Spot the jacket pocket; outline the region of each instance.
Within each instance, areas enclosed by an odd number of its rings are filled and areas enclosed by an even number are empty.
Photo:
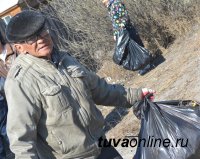
[[[65,147],[63,141],[59,136],[57,132],[54,132],[52,129],[51,134],[52,136],[55,141],[54,140],[55,145],[54,146],[54,150],[59,151],[60,150],[63,155],[65,152]]]
[[[48,96],[52,96],[58,94],[61,90],[61,85],[55,85],[51,86],[45,89],[42,93],[43,95]]]
[[[44,109],[47,110],[43,113],[46,113],[46,123],[49,125],[56,124],[60,117],[62,112],[64,111],[68,111],[72,109],[72,108],[70,105],[70,90],[66,87],[58,84],[56,85],[52,85],[44,89],[41,93],[42,93],[44,97],[45,103]]]

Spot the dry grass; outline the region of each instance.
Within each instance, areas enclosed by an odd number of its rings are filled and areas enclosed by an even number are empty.
[[[95,53],[99,53],[99,49],[102,55],[97,58],[100,62],[103,62],[103,66],[98,72],[103,78],[111,77],[110,83],[116,82],[130,86],[135,87],[140,87],[142,86],[155,89],[156,91],[156,100],[185,99],[199,100],[199,91],[200,87],[199,82],[200,51],[199,47],[200,41],[199,39],[200,31],[191,31],[192,26],[196,23],[199,23],[199,16],[200,1],[196,0],[183,0],[125,0],[126,5],[127,4],[130,16],[136,27],[139,31],[147,47],[153,52],[160,52],[167,51],[164,54],[166,61],[146,75],[142,77],[135,76],[135,73],[126,70],[112,63],[111,57],[106,54],[106,52],[114,47],[114,44],[112,39],[111,24],[106,16],[106,9],[101,5],[100,0],[56,0],[48,2],[56,11],[60,18],[64,23],[69,34],[70,39],[63,39],[69,47],[69,49],[75,56],[87,58],[86,53],[89,53],[92,57],[96,57]],[[128,133],[137,134],[140,123],[134,116],[130,110],[126,116],[122,117],[120,123],[108,132],[108,138],[119,138],[124,137]],[[104,116],[106,116],[111,112],[113,108],[103,107],[102,108]],[[183,37],[189,29],[191,36]],[[96,64],[89,61],[92,66]],[[111,60],[107,60],[107,56]]]
[[[129,87],[135,87],[137,88],[142,86],[154,89],[156,92],[155,96],[157,101],[164,100],[194,100],[199,101],[199,95],[200,83],[199,85],[200,78],[199,73],[200,61],[200,57],[199,55],[200,51],[199,47],[200,41],[199,34],[200,36],[200,29],[190,30],[190,33],[185,36],[187,37],[177,39],[174,44],[170,46],[170,47],[165,54],[166,61],[144,76],[135,76],[130,79],[125,81],[125,84]],[[122,118],[122,121],[107,133],[108,138],[122,138],[128,134],[135,135],[138,133],[140,125],[140,121],[136,118],[130,109],[128,114]],[[109,114],[108,108],[106,108],[106,114],[105,115]],[[199,24],[198,26],[195,28],[199,28]]]
[[[106,53],[114,48],[114,43],[112,35],[112,28],[110,20],[107,13],[107,9],[103,5],[100,0],[49,0],[48,3],[51,9],[46,13],[50,18],[54,19],[58,18],[64,25],[64,28],[57,28],[57,30],[64,29],[67,33],[68,36],[63,37],[58,31],[57,36],[61,37],[57,40],[59,44],[64,43],[67,48],[73,55],[77,57],[92,70],[99,69],[104,58],[108,57]],[[147,48],[153,53],[162,53],[177,38],[184,35],[194,24],[200,22],[199,17],[200,1],[196,0],[136,0],[124,0],[128,10],[131,19],[135,27],[136,27],[145,43]],[[46,6],[41,6],[41,10],[45,12]],[[97,56],[100,50],[101,56]],[[54,29],[55,33],[56,29]]]

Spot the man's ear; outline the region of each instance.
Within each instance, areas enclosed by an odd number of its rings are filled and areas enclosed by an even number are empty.
[[[26,52],[26,51],[23,45],[21,44],[13,44],[14,48],[16,49],[18,53],[22,53],[25,54]]]

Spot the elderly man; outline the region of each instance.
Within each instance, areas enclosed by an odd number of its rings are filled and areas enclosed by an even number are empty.
[[[10,147],[17,159],[69,159],[81,158],[90,159],[107,159],[122,158],[113,147],[107,148],[98,147],[98,139],[105,136],[103,129],[104,125],[104,120],[102,115],[95,105],[95,104],[131,107],[137,101],[142,99],[145,95],[153,92],[148,89],[127,89],[120,85],[110,85],[93,73],[89,71],[78,63],[79,62],[67,53],[59,51],[53,48],[52,40],[47,27],[45,26],[46,18],[42,15],[34,11],[23,11],[12,18],[6,29],[7,40],[12,43],[19,53],[19,54],[8,74],[5,86],[6,95],[9,109],[8,113],[7,126],[8,136],[10,140]]]

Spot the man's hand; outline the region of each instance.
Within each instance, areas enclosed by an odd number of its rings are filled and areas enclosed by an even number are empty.
[[[152,102],[154,99],[154,94],[157,92],[154,90],[146,88],[142,88],[142,99],[146,98],[145,97],[145,96],[149,96],[149,98]]]

